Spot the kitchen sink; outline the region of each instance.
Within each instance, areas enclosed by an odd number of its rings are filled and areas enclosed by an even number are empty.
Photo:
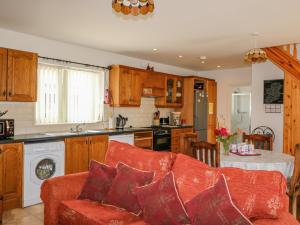
[[[58,136],[73,135],[77,133],[67,132],[51,132],[49,133],[45,133],[45,135],[52,136]]]

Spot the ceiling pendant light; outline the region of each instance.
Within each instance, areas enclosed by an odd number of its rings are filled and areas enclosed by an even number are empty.
[[[145,15],[154,11],[154,1],[152,0],[113,0],[112,3],[112,7],[115,11],[119,13],[120,12],[126,15],[128,15],[130,14],[134,16],[138,16],[140,14]]]
[[[257,48],[257,38],[259,35],[260,34],[256,32],[251,35],[254,37],[254,48],[250,50],[246,53],[244,58],[245,62],[252,63],[260,63],[264,62],[268,59],[267,56],[266,52],[262,49],[261,48]]]

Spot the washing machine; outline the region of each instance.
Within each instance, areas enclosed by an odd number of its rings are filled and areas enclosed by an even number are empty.
[[[41,203],[40,194],[40,188],[42,183],[47,179],[55,177],[64,175],[65,159],[65,146],[63,141],[57,141],[53,142],[47,142],[27,144],[24,145],[24,174],[23,197],[23,207],[25,207]]]

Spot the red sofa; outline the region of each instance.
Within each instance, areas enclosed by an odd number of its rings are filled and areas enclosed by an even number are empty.
[[[257,215],[260,219],[254,218],[250,218],[254,225],[300,225],[288,211],[288,199],[285,193],[286,187],[286,183],[284,178],[279,172],[253,171],[245,171],[233,168],[221,169],[215,169],[187,156],[180,154],[154,152],[136,148],[129,145],[116,142],[111,142],[106,157],[106,163],[114,166],[120,161],[142,170],[154,170],[156,173],[155,179],[158,179],[171,170],[174,172],[175,177],[179,193],[184,203],[192,198],[201,191],[214,184],[214,178],[217,178],[219,173],[223,173],[226,177],[233,201],[239,205],[243,212]],[[138,217],[121,209],[110,206],[105,206],[100,203],[83,200],[76,200],[89,173],[86,172],[50,179],[44,182],[41,189],[41,197],[44,203],[45,210],[44,221],[45,225],[127,225],[142,225],[146,224],[142,217]],[[278,197],[279,201],[276,206],[280,209],[275,219],[262,219],[264,216],[264,211],[269,212],[264,202],[258,202],[256,208],[262,207],[261,211],[257,212],[251,207],[255,204],[248,204],[246,197],[250,194],[243,191],[243,187],[249,188],[249,183],[253,185],[253,191],[257,199],[262,199],[271,193],[275,193]]]

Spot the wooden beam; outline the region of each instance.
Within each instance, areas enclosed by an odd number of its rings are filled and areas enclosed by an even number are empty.
[[[300,62],[292,56],[287,52],[278,47],[269,47],[264,49],[266,52],[269,59],[275,64],[281,68],[281,69],[295,77],[296,79],[300,80]]]

